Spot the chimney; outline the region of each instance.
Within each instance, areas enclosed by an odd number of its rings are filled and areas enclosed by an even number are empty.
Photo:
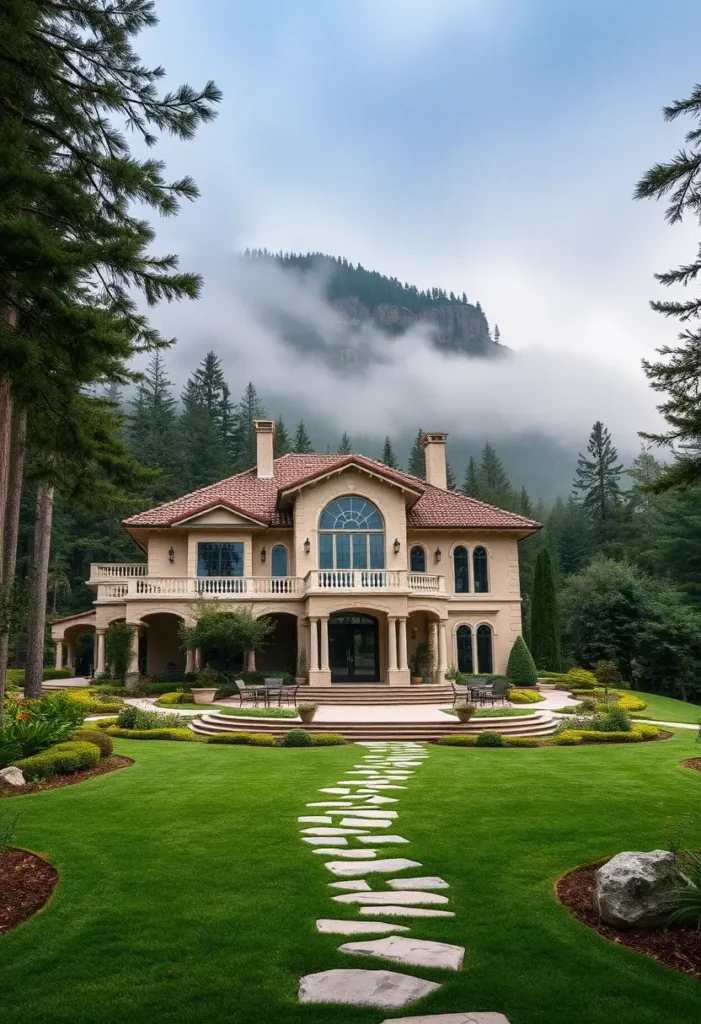
[[[256,452],[257,456],[256,467],[258,478],[273,478],[274,438],[275,424],[273,420],[258,419],[254,421],[254,431],[256,439]]]
[[[446,448],[447,433],[428,432],[423,435],[422,444],[424,451],[426,481],[431,485],[439,488],[447,489]]]

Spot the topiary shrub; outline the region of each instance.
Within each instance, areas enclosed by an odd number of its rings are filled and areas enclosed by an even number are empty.
[[[658,739],[660,737],[661,731],[659,727],[653,725],[643,724],[641,723],[634,726],[632,731],[636,732],[642,736],[644,740]]]
[[[286,747],[306,747],[312,745],[312,736],[307,730],[301,729],[293,729],[286,733],[281,744]]]
[[[628,712],[636,712],[644,710],[647,706],[646,702],[640,698],[631,694],[624,694],[618,698],[616,706]]]
[[[503,747],[505,744],[504,737],[497,732],[487,730],[477,735],[476,746],[479,747]]]
[[[113,743],[111,738],[106,732],[95,729],[79,729],[73,734],[72,741],[83,742],[87,742],[95,744],[100,750],[101,759],[105,759],[112,755],[113,751]]]
[[[541,702],[545,699],[541,694],[534,690],[520,689],[513,689],[509,692],[508,699],[510,703],[519,704],[529,704]]]
[[[330,746],[345,745],[347,742],[345,738],[340,734],[330,733],[315,733],[311,735],[312,741],[312,746]]]
[[[538,673],[534,661],[522,636],[518,636],[513,645],[509,657],[506,674],[511,683],[518,686],[536,687],[538,679]]]
[[[580,668],[571,668],[565,675],[563,681],[572,688],[577,688],[587,690],[595,689],[598,685],[596,676],[590,671]]]
[[[89,742],[68,742],[59,744],[31,757],[20,760],[14,763],[23,773],[26,780],[30,782],[44,780],[59,774],[70,774],[95,767],[100,761],[100,749],[96,744]]]
[[[475,746],[477,742],[477,735],[459,735],[449,735],[442,737],[439,741],[440,745],[464,747],[471,746]]]
[[[534,737],[512,736],[507,736],[503,738],[505,747],[522,748],[531,748],[539,746],[539,741]]]
[[[141,740],[162,740],[183,741],[187,742],[196,740],[195,736],[188,728],[157,728],[145,730],[112,727],[107,730],[108,735],[118,738]]]

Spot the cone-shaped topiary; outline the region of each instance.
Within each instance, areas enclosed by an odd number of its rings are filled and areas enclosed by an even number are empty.
[[[537,685],[538,675],[534,661],[522,636],[518,636],[512,647],[508,662],[506,674],[511,683],[520,686],[531,687]]]

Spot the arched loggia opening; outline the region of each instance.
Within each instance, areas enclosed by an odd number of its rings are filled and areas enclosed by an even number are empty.
[[[297,616],[287,613],[268,613],[267,617],[274,621],[274,630],[265,649],[256,654],[256,669],[265,672],[285,672],[296,676],[297,656]]]
[[[185,670],[186,656],[180,641],[179,630],[181,616],[171,613],[159,612],[142,616],[141,621],[145,628],[139,632],[139,669],[149,675],[167,671],[180,672]]]

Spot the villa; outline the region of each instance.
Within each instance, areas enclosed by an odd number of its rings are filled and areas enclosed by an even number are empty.
[[[258,659],[258,669],[296,672],[301,651],[311,686],[370,682],[401,686],[409,684],[411,656],[418,643],[431,642],[437,683],[452,664],[466,672],[504,672],[513,641],[522,632],[518,542],[540,528],[538,523],[446,489],[446,433],[424,435],[425,481],[361,455],[287,455],[274,460],[274,421],[255,422],[257,461],[253,468],[129,518],[122,524],[146,560],[127,564],[92,564],[89,582],[96,592],[92,610],[53,622],[52,635],[57,644],[57,665],[73,663],[76,636],[95,630],[95,671],[105,671],[105,630],[116,620],[127,620],[138,632],[130,670],[152,673],[169,668],[195,670],[197,655],[185,654],[178,642],[178,623],[190,618],[197,599],[217,600],[227,609],[246,603],[257,614],[275,617],[274,641]],[[252,652],[247,667],[257,667]]]

